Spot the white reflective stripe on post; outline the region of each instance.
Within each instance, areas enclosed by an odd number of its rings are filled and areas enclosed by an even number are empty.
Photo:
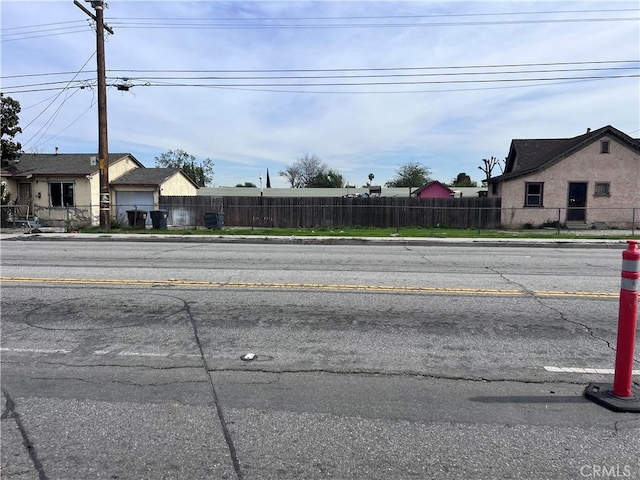
[[[633,272],[640,272],[640,261],[634,260],[623,259],[622,264],[622,271]]]
[[[626,278],[623,277],[621,281],[621,289],[627,290],[630,291],[637,291],[639,290],[640,280],[636,279],[632,279]]]

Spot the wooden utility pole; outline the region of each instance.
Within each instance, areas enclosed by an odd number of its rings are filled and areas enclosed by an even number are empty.
[[[98,147],[100,192],[99,197],[100,219],[100,226],[101,230],[110,231],[111,215],[111,208],[109,182],[108,161],[108,137],[107,114],[106,79],[104,37],[104,29],[113,35],[113,30],[109,27],[104,25],[104,7],[107,5],[101,0],[84,0],[90,2],[96,13],[95,16],[76,0],[74,0],[74,4],[80,8],[96,22],[97,68],[98,103]]]

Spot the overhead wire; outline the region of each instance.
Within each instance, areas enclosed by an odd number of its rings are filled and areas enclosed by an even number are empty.
[[[275,29],[347,29],[360,28],[364,29],[379,28],[416,28],[439,27],[478,26],[531,24],[541,24],[605,22],[620,22],[633,21],[637,22],[637,18],[631,17],[610,17],[606,18],[580,19],[540,19],[518,20],[490,21],[458,22],[399,23],[375,24],[342,24],[318,25],[310,24],[296,25],[292,24],[262,25],[258,24],[248,25],[203,24],[171,23],[153,24],[149,23],[123,22],[109,22],[112,26],[122,29],[134,28],[139,29],[172,29],[176,27],[189,30],[212,29],[216,30]]]
[[[509,64],[465,65],[435,66],[389,67],[370,68],[372,67],[312,69],[108,69],[107,72],[112,73],[225,73],[300,73],[323,72],[346,72],[391,71],[438,70],[478,69],[530,67],[599,65],[612,64],[638,64],[640,69],[640,60],[602,60],[596,61],[554,62]],[[75,74],[74,70],[62,72],[50,72],[15,75],[0,76],[0,79],[8,79],[44,76],[57,76]]]
[[[345,19],[377,19],[400,18],[428,18],[461,17],[498,16],[548,14],[585,13],[607,13],[636,12],[640,11],[640,8],[626,8],[622,9],[595,9],[539,11],[507,12],[482,12],[466,13],[446,14],[442,13],[436,14],[417,14],[364,16],[360,15],[354,16],[315,16],[293,17],[258,17],[262,20],[304,20]],[[178,18],[182,20],[202,20],[202,17],[109,17],[110,20],[155,20],[174,19]],[[234,18],[229,20],[239,21],[244,20],[251,21],[257,18]],[[211,20],[226,20],[229,18],[221,17],[212,17]]]
[[[51,101],[46,107],[23,128],[23,132],[48,110],[53,104],[60,96],[64,92],[69,90],[69,86],[76,76],[80,74],[88,63],[95,55],[98,52],[94,51],[84,63],[73,78],[68,82],[67,86],[62,89]],[[23,144],[25,146],[29,144],[42,130],[45,126],[51,123],[53,119],[57,116],[57,113],[64,104],[71,97],[65,97],[62,103],[50,118],[44,123],[42,127]],[[43,134],[48,131],[48,127]],[[77,93],[77,89],[73,94]]]

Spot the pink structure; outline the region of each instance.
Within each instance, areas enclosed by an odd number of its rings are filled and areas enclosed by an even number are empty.
[[[412,193],[412,195],[421,198],[452,198],[455,192],[445,185],[437,181],[433,181],[421,187]]]

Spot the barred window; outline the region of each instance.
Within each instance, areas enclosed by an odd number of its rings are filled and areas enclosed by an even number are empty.
[[[610,196],[610,183],[608,182],[599,182],[595,183],[595,190],[594,195],[597,196]]]

